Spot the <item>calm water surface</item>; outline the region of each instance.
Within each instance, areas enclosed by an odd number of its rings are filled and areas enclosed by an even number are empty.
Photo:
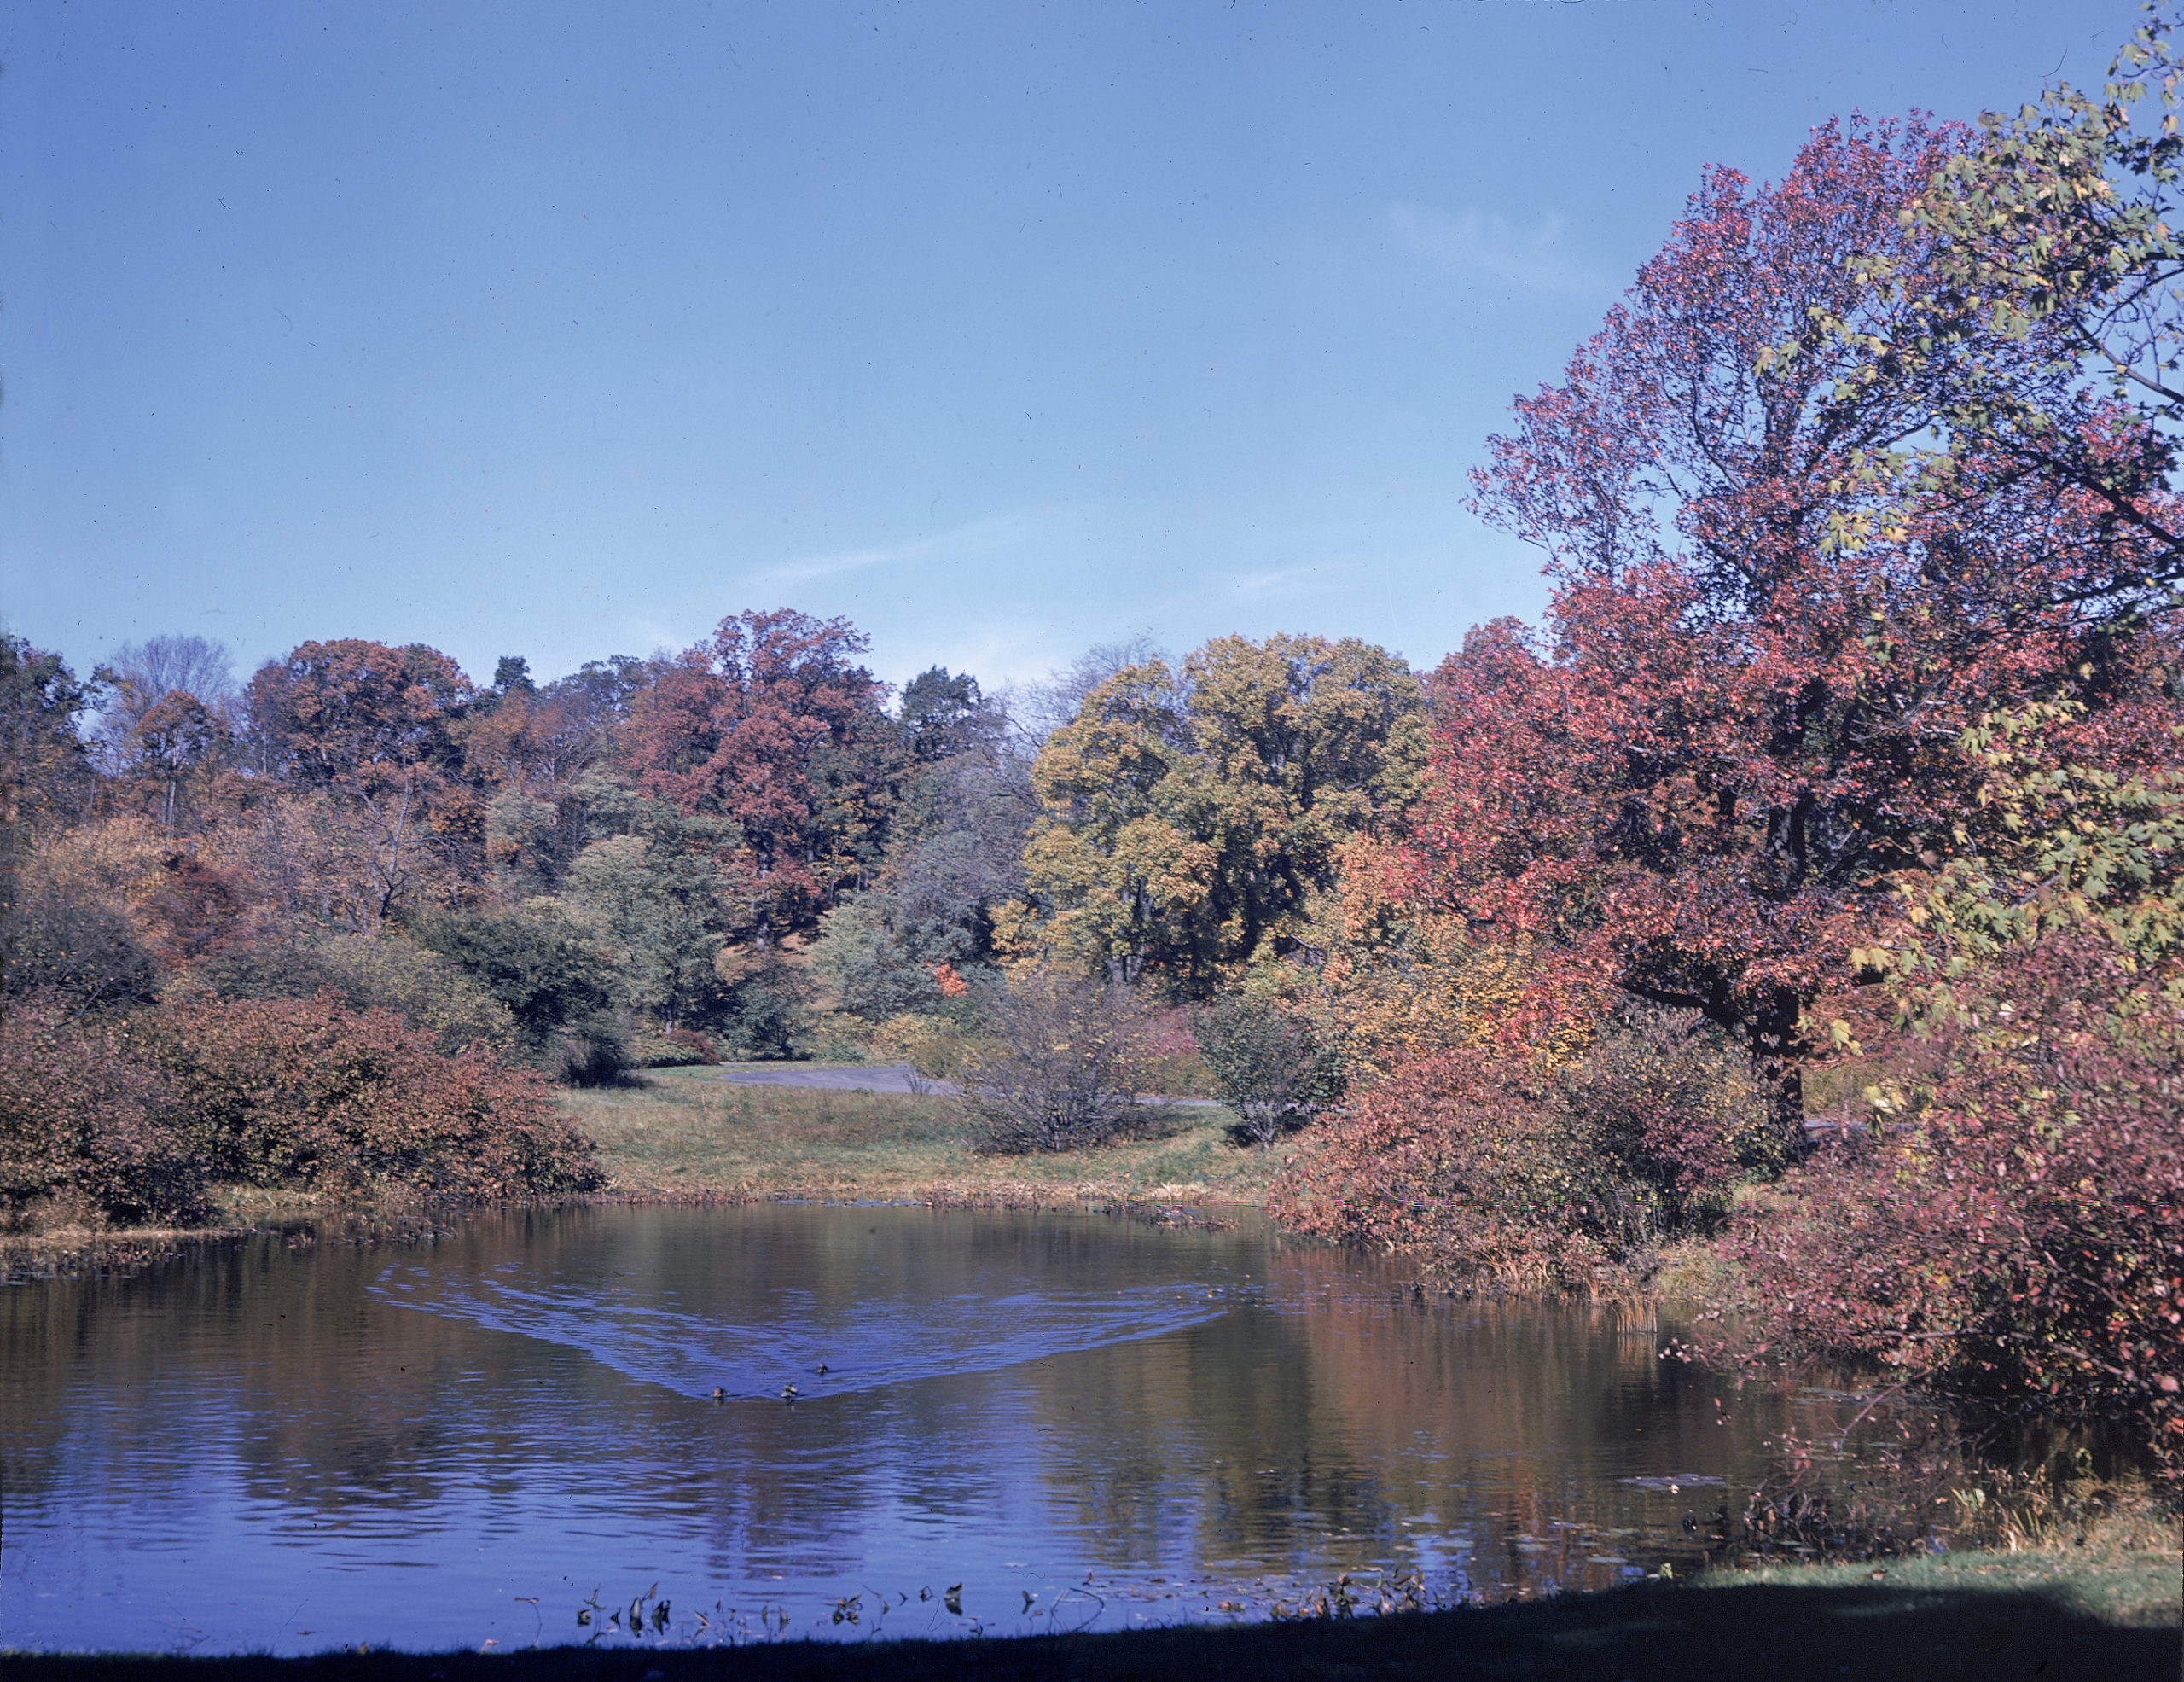
[[[1417,1572],[1440,1598],[1607,1584],[1699,1553],[1684,1525],[1738,1498],[1796,1405],[1657,1358],[1663,1328],[1600,1312],[1416,1299],[1397,1269],[1283,1241],[1251,1217],[1229,1231],[1165,1231],[1094,1215],[767,1205],[734,1209],[606,1208],[479,1217],[430,1244],[300,1247],[264,1237],[120,1279],[34,1281],[0,1293],[6,1522],[0,1544],[0,1645],[311,1651],[341,1644],[515,1646],[623,1633],[634,1599],[648,1641],[992,1633],[1262,1615],[1350,1571]]]

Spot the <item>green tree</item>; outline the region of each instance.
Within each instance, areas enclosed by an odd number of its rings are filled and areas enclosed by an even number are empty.
[[[728,985],[717,967],[723,949],[753,926],[740,827],[730,819],[702,814],[685,815],[665,803],[595,786],[592,791],[594,823],[619,831],[595,838],[577,856],[563,884],[561,902],[613,958],[622,1004],[668,1032],[688,1022],[716,1020]]]
[[[552,1051],[568,1034],[593,1032],[612,1006],[611,975],[603,960],[578,931],[555,915],[497,912],[469,910],[420,919],[407,931],[421,946],[452,960],[512,1012],[526,1049],[537,1056]]]
[[[213,953],[193,969],[192,981],[224,998],[307,999],[326,992],[354,1010],[385,1010],[402,1018],[408,1026],[431,1033],[439,1051],[451,1056],[475,1045],[507,1056],[518,1054],[523,1037],[513,1012],[469,968],[402,933],[385,931],[375,936],[346,935],[322,940],[237,945]]]
[[[34,649],[25,640],[0,632],[0,911],[13,903],[19,858],[44,826],[73,820],[90,797],[96,781],[84,744],[74,728],[77,717],[95,705],[108,686],[102,678],[79,683],[58,655]]]
[[[1213,640],[1175,669],[1157,659],[1127,666],[1095,687],[1040,751],[1031,776],[1041,810],[1024,853],[1029,895],[1047,914],[1039,924],[1015,931],[1018,940],[1101,966],[1112,979],[1129,983],[1150,970],[1169,992],[1202,998],[1268,945],[1293,941],[1306,920],[1306,897],[1332,885],[1343,841],[1401,813],[1416,796],[1426,744],[1425,707],[1418,679],[1398,658],[1359,640],[1278,635],[1260,644],[1238,636]]]
[[[1286,1011],[1270,998],[1246,995],[1226,998],[1193,1018],[1194,1033],[1200,1055],[1214,1074],[1217,1093],[1238,1113],[1244,1133],[1263,1149],[1286,1129],[1303,1125],[1341,1098],[1345,1089],[1339,1059],[1316,1044],[1310,1023],[1299,1014]]]
[[[152,956],[122,911],[91,893],[83,883],[50,880],[34,870],[19,888],[14,904],[0,915],[0,945],[7,957],[0,969],[0,996],[17,998],[45,994],[74,1013],[148,1003],[156,995],[157,975]]]
[[[995,907],[1020,897],[1023,886],[1022,848],[1037,806],[1030,789],[1028,755],[1004,707],[981,694],[975,678],[935,666],[905,686],[899,717],[907,765],[890,819],[888,851],[868,885],[825,915],[811,953],[814,967],[833,981],[840,1007],[873,1021],[940,1007],[939,966],[979,968],[993,961]]]

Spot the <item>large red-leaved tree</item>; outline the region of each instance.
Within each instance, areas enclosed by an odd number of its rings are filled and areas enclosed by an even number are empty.
[[[1734,170],[1711,171],[1668,242],[1555,386],[1516,404],[1518,425],[1475,478],[1482,516],[1547,551],[1554,590],[1543,638],[1507,622],[1478,631],[1438,672],[1439,742],[1415,844],[1418,892],[1561,954],[1562,971],[1705,1015],[1744,1039],[1773,1074],[1776,1118],[1786,1132],[1800,1120],[1804,1011],[1815,995],[1851,981],[1850,946],[1890,913],[1894,872],[1978,844],[1980,780],[1955,743],[1986,710],[2030,696],[2071,694],[2093,709],[2070,751],[2158,752],[2159,731],[2117,728],[2149,679],[2135,635],[2170,567],[2147,533],[2082,486],[2043,477],[1964,424],[1964,393],[2050,374],[2053,346],[1971,325],[1937,340],[1918,281],[1940,263],[1940,238],[1904,208],[1968,143],[1962,132],[1912,122],[1819,128],[1781,183],[1755,188]],[[2112,405],[2081,416],[2086,446],[2141,457],[2143,417]]]
[[[793,922],[812,915],[838,878],[857,869],[884,815],[890,725],[880,709],[885,689],[856,658],[869,649],[869,639],[844,619],[818,620],[790,609],[746,612],[722,620],[711,643],[685,650],[636,701],[626,730],[642,790],[690,812],[717,813],[736,820],[767,893],[755,911],[763,946],[776,918]]]

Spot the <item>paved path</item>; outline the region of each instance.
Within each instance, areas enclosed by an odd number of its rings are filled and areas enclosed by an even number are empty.
[[[954,1096],[959,1090],[950,1083],[920,1077],[909,1064],[874,1065],[838,1068],[789,1063],[729,1067],[719,1078],[733,1084],[787,1086],[837,1091]]]
[[[793,1063],[732,1066],[723,1070],[719,1079],[733,1084],[785,1086],[843,1091],[955,1096],[960,1090],[951,1083],[921,1077],[908,1064],[827,1067]],[[1140,1103],[1189,1107],[1219,1108],[1218,1101],[1190,1097],[1166,1097],[1147,1094]]]
[[[726,1067],[718,1078],[729,1083],[876,1093],[956,1096],[960,1090],[952,1083],[921,1077],[909,1063],[834,1067],[783,1062]],[[1807,1119],[1804,1124],[1808,1133],[1866,1132],[1865,1125],[1821,1117]],[[1199,1108],[1219,1108],[1219,1101],[1200,1098],[1147,1095],[1140,1098],[1141,1103]]]

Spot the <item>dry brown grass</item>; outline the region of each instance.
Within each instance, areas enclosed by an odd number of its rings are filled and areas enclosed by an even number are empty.
[[[1092,1198],[1258,1202],[1280,1162],[1279,1154],[1237,1148],[1226,1137],[1234,1118],[1224,1109],[1150,1110],[1136,1138],[1082,1151],[1018,1156],[976,1155],[963,1141],[967,1125],[953,1099],[726,1084],[713,1069],[654,1070],[640,1086],[563,1093],[564,1114],[597,1144],[613,1190],[638,1195],[882,1199],[967,1203],[1060,1204]]]
[[[32,1210],[29,1219],[14,1230],[0,1233],[0,1279],[18,1280],[62,1275],[129,1272],[195,1249],[270,1230],[309,1230],[319,1241],[333,1236],[397,1235],[429,1230],[446,1218],[454,1206],[397,1188],[318,1191],[228,1184],[211,1187],[209,1219],[201,1226],[114,1225],[92,1216],[74,1219],[64,1210]]]

